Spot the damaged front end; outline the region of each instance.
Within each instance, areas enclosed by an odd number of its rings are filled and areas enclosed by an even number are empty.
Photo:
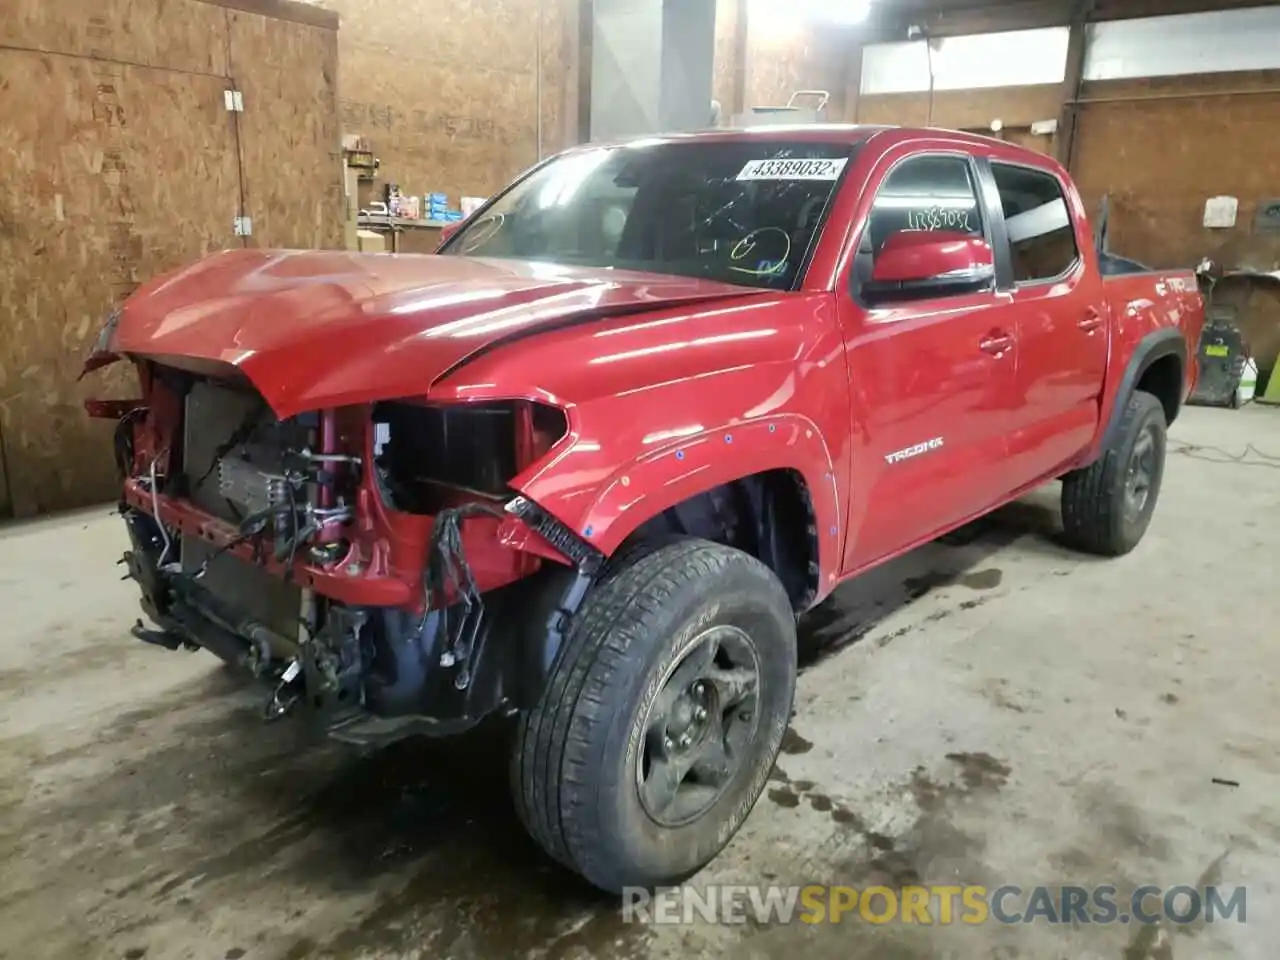
[[[569,429],[564,412],[532,401],[441,405],[412,400],[345,406],[279,419],[254,387],[233,368],[208,361],[134,358],[144,395],[135,402],[89,402],[90,414],[117,419],[115,453],[124,480],[121,506],[132,544],[122,561],[141,588],[143,609],[153,626],[136,623],[135,637],[171,649],[204,649],[247,669],[267,684],[263,716],[272,720],[303,706],[338,739],[373,745],[413,733],[448,734],[466,729],[492,713],[518,710],[535,702],[559,645],[562,629],[603,562],[600,553],[536,505],[512,492],[511,479],[542,459]]]

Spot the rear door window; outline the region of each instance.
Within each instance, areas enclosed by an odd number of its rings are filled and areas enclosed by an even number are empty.
[[[1015,283],[1049,282],[1065,276],[1077,263],[1079,255],[1072,222],[1063,189],[1057,177],[1040,170],[992,161],[990,165],[998,192],[1009,238]]]

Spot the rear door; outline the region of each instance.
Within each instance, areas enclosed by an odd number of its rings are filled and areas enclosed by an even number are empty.
[[[851,571],[902,550],[990,506],[1003,492],[1001,474],[1007,442],[1005,427],[1013,394],[1016,332],[1009,294],[990,289],[893,302],[868,302],[860,292],[886,239],[896,231],[928,229],[934,224],[991,241],[992,217],[979,201],[976,166],[969,155],[951,150],[925,154],[905,151],[874,174],[865,193],[872,198],[856,243],[853,268],[839,295],[852,402],[853,445],[852,484],[844,570]]]
[[[1087,227],[1073,210],[1067,186],[1050,170],[991,159],[981,178],[987,190],[993,192],[1004,217],[1012,272],[1011,294],[1018,342],[1014,390],[1016,398],[1010,423],[1008,468],[1013,485],[1021,487],[1050,477],[1089,445],[1096,432],[1108,352],[1106,311],[1101,280],[1096,270],[1088,269],[1083,252],[1090,240]]]

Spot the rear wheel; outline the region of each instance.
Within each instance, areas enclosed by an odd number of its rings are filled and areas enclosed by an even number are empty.
[[[1075,548],[1106,556],[1120,556],[1132,550],[1143,537],[1153,514],[1161,486],[1166,453],[1166,425],[1163,407],[1157,398],[1145,392],[1135,392],[1128,400],[1113,442],[1094,463],[1063,478],[1062,505],[1065,539]]]
[[[705,541],[687,539],[660,547],[613,571],[588,596],[575,620],[539,705],[520,719],[512,766],[515,801],[528,831],[552,856],[607,891],[675,883],[687,878],[716,856],[736,832],[757,801],[776,758],[790,713],[796,677],[794,616],[783,586],[767,567],[745,553]]]

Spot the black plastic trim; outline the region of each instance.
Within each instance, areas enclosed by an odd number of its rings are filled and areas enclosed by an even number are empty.
[[[546,540],[573,563],[580,571],[593,576],[602,567],[605,558],[602,552],[588,543],[566,525],[524,496],[517,496],[506,504],[505,510],[522,521]]]
[[[996,290],[1007,291],[1015,287],[1011,249],[1002,204],[989,159],[976,156],[975,161],[977,186],[989,227],[989,237],[993,251],[996,269]]]
[[[1180,331],[1174,328],[1164,328],[1145,335],[1137,344],[1125,368],[1102,440],[1101,451],[1108,450],[1116,438],[1127,403],[1142,376],[1156,360],[1172,355],[1178,357],[1185,375],[1187,356],[1187,346]],[[1181,406],[1183,398],[1181,389],[1176,401],[1177,407]]]

